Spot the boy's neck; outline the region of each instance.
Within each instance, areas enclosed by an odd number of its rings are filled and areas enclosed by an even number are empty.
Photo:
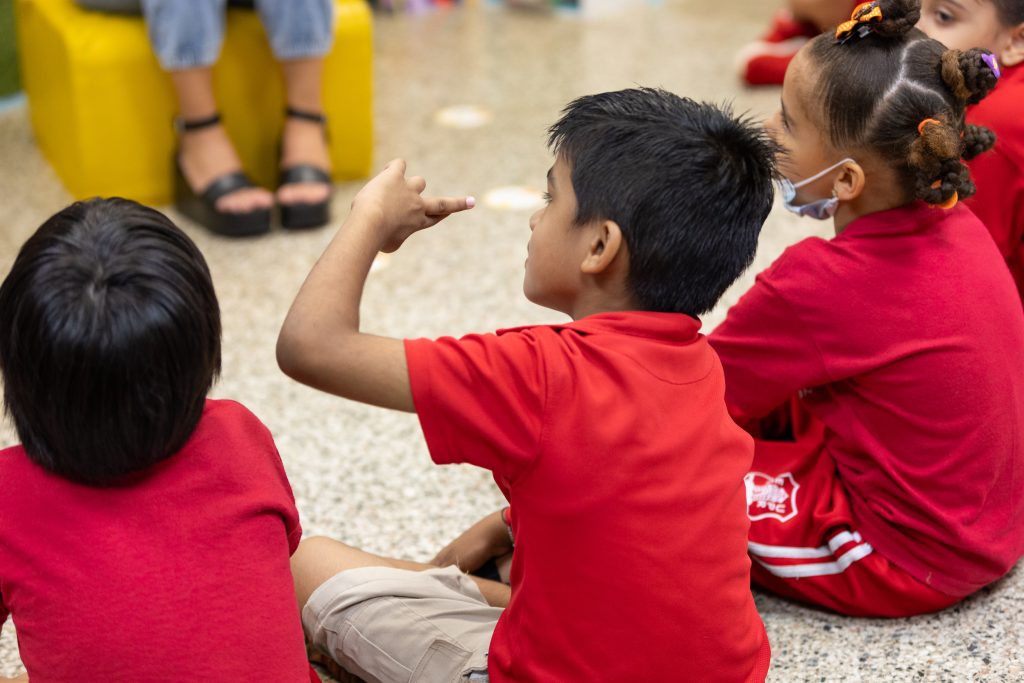
[[[575,321],[596,314],[616,312],[642,310],[642,308],[632,295],[625,292],[612,293],[602,289],[594,288],[581,293],[570,310],[564,311]]]

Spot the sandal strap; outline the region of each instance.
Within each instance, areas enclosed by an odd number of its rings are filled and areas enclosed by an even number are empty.
[[[210,182],[202,192],[202,196],[205,201],[211,204],[215,203],[219,198],[243,188],[250,188],[255,186],[243,171],[235,171],[223,175]]]
[[[323,113],[319,113],[296,109],[290,106],[285,109],[286,117],[299,119],[325,125],[327,121],[326,117]]]
[[[180,133],[196,131],[218,125],[221,121],[219,113],[215,113],[207,118],[187,120],[176,116],[174,121],[176,130]]]
[[[309,164],[298,164],[282,170],[279,177],[279,185],[283,185],[299,183],[321,183],[332,184],[331,176],[323,169]]]

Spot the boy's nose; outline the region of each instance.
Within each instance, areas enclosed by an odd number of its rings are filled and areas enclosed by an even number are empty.
[[[543,210],[544,209],[539,209],[532,214],[529,220],[529,227],[532,233],[533,229],[534,230],[537,223]]]

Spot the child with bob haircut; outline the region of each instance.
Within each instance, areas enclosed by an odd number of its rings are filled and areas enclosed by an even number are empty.
[[[993,54],[1001,71],[1001,77],[994,91],[982,101],[968,108],[967,121],[992,129],[997,138],[992,153],[981,155],[969,162],[970,173],[977,186],[977,193],[967,201],[968,205],[987,226],[1015,279],[1018,291],[1024,301],[1024,155],[1024,43],[1024,0],[980,0],[964,3],[947,0],[924,0],[918,28],[948,47],[965,50],[975,47],[987,50]]]
[[[882,0],[860,6],[849,22],[811,41],[793,60],[782,88],[781,109],[769,124],[784,153],[780,162],[787,208],[804,216],[832,220],[837,234],[832,240],[809,238],[787,249],[730,311],[709,339],[724,363],[729,411],[757,437],[754,465],[747,479],[753,581],[784,596],[850,615],[895,617],[941,610],[1005,575],[1024,552],[1024,501],[1020,488],[1024,459],[1024,316],[1012,280],[984,226],[961,201],[975,192],[963,159],[991,146],[991,133],[964,123],[965,106],[981,101],[996,83],[997,71],[988,51],[948,49],[913,27],[919,18],[918,0]]]
[[[71,205],[49,218],[23,246],[0,289],[0,357],[5,407],[23,444],[0,450],[0,625],[10,616],[15,620],[21,657],[31,681],[224,681],[240,678],[272,682],[319,681],[306,660],[288,559],[301,534],[292,493],[270,434],[257,418],[238,403],[205,399],[221,363],[219,308],[206,262],[192,241],[161,213],[124,199],[98,199]]]
[[[471,198],[423,198],[424,179],[405,177],[405,162],[395,161],[356,195],[349,217],[312,271],[294,303],[279,337],[278,359],[285,372],[300,381],[350,399],[417,413],[432,459],[439,464],[466,462],[488,469],[513,507],[511,525],[516,541],[510,588],[445,568],[377,557],[328,539],[306,539],[292,561],[305,628],[312,643],[364,680],[393,682],[484,681],[764,681],[769,661],[768,641],[750,594],[742,479],[752,459],[752,441],[726,414],[721,365],[699,331],[699,319],[750,263],[772,198],[773,146],[762,131],[724,111],[658,90],[635,89],[583,97],[570,104],[550,133],[556,160],[548,175],[548,204],[531,217],[524,282],[527,299],[572,317],[572,322],[434,340],[393,340],[360,332],[359,307],[364,281],[376,252],[397,249],[408,236],[474,204]]]

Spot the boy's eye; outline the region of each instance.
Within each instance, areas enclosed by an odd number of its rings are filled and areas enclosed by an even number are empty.
[[[545,192],[541,195],[543,199],[546,204],[550,204],[552,200],[552,196],[549,192]]]

